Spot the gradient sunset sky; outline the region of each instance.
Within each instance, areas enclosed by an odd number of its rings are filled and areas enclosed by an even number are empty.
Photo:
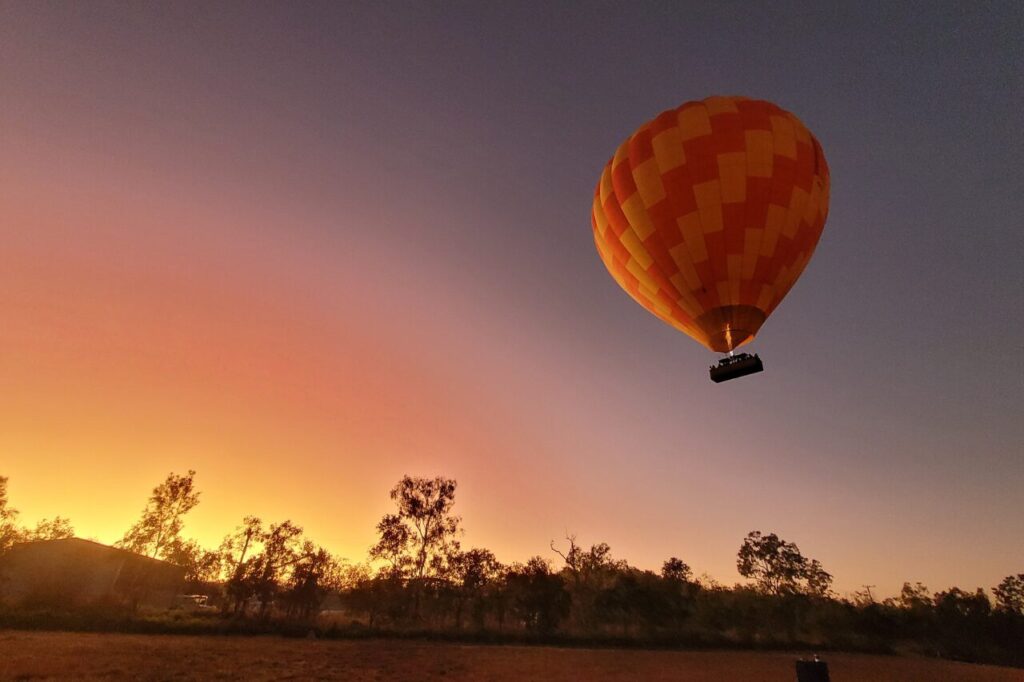
[[[301,524],[310,536],[350,560],[363,559],[394,482],[404,474],[455,477],[467,545],[490,547],[503,561],[524,560],[571,531],[585,544],[608,541],[615,556],[649,569],[673,555],[731,585],[740,541],[749,530],[775,531],[824,564],[840,593],[868,584],[889,595],[905,580],[986,589],[1024,568],[1024,11],[1022,3],[507,3],[2,3],[0,7],[0,470],[24,522],[66,515],[81,535],[113,543],[137,516],[150,489],[169,472],[196,469],[203,502],[190,516],[185,533],[212,547],[247,514]],[[619,143],[657,112],[714,93],[769,99],[799,116],[821,142],[833,175],[830,217],[812,263],[752,346],[765,360],[765,373],[718,386],[707,379],[714,355],[638,307],[607,275],[592,244],[589,206],[600,171]]]

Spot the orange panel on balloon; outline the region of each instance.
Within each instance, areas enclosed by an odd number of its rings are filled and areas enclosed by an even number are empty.
[[[715,352],[727,352],[753,339],[764,322],[792,286],[810,258],[822,232],[828,213],[829,174],[820,144],[797,117],[769,102],[738,97],[713,97],[697,102],[687,102],[643,125],[621,145],[606,166],[596,188],[591,221],[599,255],[613,278],[644,308]]]

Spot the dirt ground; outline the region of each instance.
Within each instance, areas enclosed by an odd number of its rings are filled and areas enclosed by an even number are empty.
[[[389,640],[349,641],[298,640],[273,637],[209,637],[2,631],[0,635],[0,679],[93,679],[97,678],[166,679],[325,679],[370,681],[411,680],[462,680],[485,681],[537,680],[581,680],[596,682],[619,680],[718,682],[793,682],[795,654],[770,652],[689,652],[567,649],[540,647],[463,645]],[[832,681],[869,680],[876,682],[898,682],[941,680],[973,682],[1024,681],[1024,670],[919,659],[847,654],[827,655]]]

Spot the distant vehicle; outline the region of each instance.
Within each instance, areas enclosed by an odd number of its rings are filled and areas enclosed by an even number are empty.
[[[181,594],[176,596],[175,601],[174,608],[185,610],[196,611],[215,608],[207,604],[209,596],[201,594]]]
[[[644,124],[621,145],[605,167],[596,188],[592,208],[592,230],[598,252],[609,273],[632,298],[657,317],[715,352],[728,353],[751,341],[803,271],[815,249],[827,219],[830,187],[829,173],[821,145],[797,117],[769,102],[739,97],[714,97],[685,103]],[[759,359],[740,373],[740,363],[724,361],[711,372],[715,383],[763,370]]]

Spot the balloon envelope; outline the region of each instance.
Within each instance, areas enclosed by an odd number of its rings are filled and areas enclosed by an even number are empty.
[[[816,247],[828,213],[829,173],[820,144],[794,115],[769,102],[738,97],[713,97],[666,111],[637,130],[619,148],[604,169],[594,195],[592,225],[597,251],[611,275],[635,300],[659,318],[716,352],[728,352],[751,340],[800,275]]]

